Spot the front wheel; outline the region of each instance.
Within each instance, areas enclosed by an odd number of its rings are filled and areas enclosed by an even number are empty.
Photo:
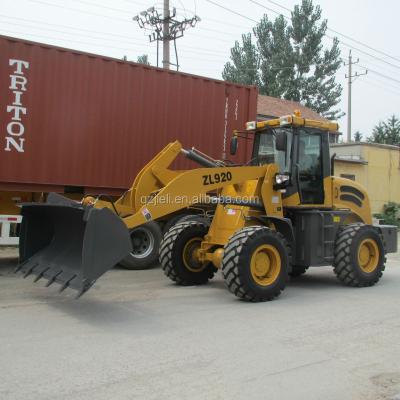
[[[132,244],[132,252],[119,263],[123,268],[131,270],[141,270],[151,268],[157,261],[159,248],[162,238],[162,232],[158,222],[151,221],[130,231],[130,235]]]
[[[198,259],[197,255],[204,237],[208,233],[209,226],[203,222],[197,221],[180,222],[172,227],[165,235],[160,247],[160,253],[159,260],[166,276],[178,284],[183,286],[204,284],[215,275],[216,269],[211,262],[202,262]]]
[[[385,268],[385,256],[383,243],[379,233],[370,225],[355,224],[343,227],[338,233],[335,243],[334,271],[338,279],[346,285],[354,287],[362,287],[371,286],[378,282],[382,275]]]
[[[247,301],[258,302],[271,300],[279,295],[284,290],[288,277],[289,255],[289,248],[285,239],[281,234],[263,226],[255,226],[241,229],[231,237],[225,248],[224,256],[222,262],[222,273],[229,291],[238,297]]]

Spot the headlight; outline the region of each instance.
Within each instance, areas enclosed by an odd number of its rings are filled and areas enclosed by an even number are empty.
[[[256,128],[256,121],[249,121],[251,122],[247,122],[245,126],[246,126],[246,130],[255,130]]]
[[[288,125],[292,123],[292,116],[290,115],[286,115],[288,116],[284,116],[279,118],[280,122],[280,125],[283,126]]]
[[[283,174],[277,174],[275,177],[276,184],[281,185],[281,184],[289,181],[290,177],[289,175]]]

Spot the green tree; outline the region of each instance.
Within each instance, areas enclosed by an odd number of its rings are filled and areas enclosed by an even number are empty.
[[[241,46],[237,40],[234,46],[231,50],[231,57],[233,64],[229,62],[225,64],[223,73],[222,74],[224,79],[247,85],[260,85],[258,66],[259,68],[259,57],[256,45],[252,42],[252,35],[249,33],[242,35],[242,44]]]
[[[372,133],[372,137],[368,137],[367,141],[371,143],[376,143],[396,145],[400,146],[400,120],[394,115],[393,115],[385,122],[380,121],[374,128]]]
[[[361,142],[362,140],[363,135],[360,133],[362,132],[356,131],[354,135],[354,141],[357,142]]]
[[[261,94],[297,101],[313,109],[329,119],[336,119],[344,114],[337,108],[342,91],[341,85],[336,83],[335,75],[341,64],[340,51],[336,37],[330,48],[325,48],[322,43],[327,27],[327,20],[321,20],[322,12],[320,6],[314,6],[311,0],[302,0],[301,6],[295,5],[290,21],[286,20],[282,15],[277,17],[273,22],[265,14],[253,30],[256,43],[254,45],[251,33],[243,35],[241,43],[237,41],[231,51],[230,61],[226,62],[222,75],[223,79],[239,83],[257,85]]]
[[[137,57],[137,61],[135,62],[147,65],[151,65],[149,61],[148,56],[147,54],[143,54],[143,55]]]

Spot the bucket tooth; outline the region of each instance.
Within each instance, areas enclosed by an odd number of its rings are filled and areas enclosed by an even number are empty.
[[[27,269],[23,276],[24,280],[27,277],[33,272],[34,268],[38,266],[38,263],[34,263],[32,266]]]
[[[75,273],[72,277],[63,283],[59,290],[59,293],[63,292],[69,285],[72,280],[76,278],[77,275]]]
[[[95,282],[91,282],[89,283],[85,283],[81,289],[80,289],[75,298],[76,300],[80,298],[83,294],[87,292]]]
[[[49,279],[45,286],[45,287],[49,287],[52,283],[54,283],[57,277],[58,276],[63,272],[61,269],[60,271],[56,273],[51,277]]]
[[[20,271],[30,260],[28,260],[30,259],[26,260],[23,262],[18,264],[16,268],[14,269],[14,273],[16,273]]]
[[[51,267],[46,267],[48,268],[45,268],[38,274],[34,280],[34,283],[38,281],[42,278],[46,271],[47,272],[50,268]]]

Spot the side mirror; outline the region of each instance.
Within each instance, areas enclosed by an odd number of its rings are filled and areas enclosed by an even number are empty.
[[[232,136],[230,143],[230,153],[231,155],[235,155],[237,153],[238,145],[238,138],[235,134],[234,136]]]
[[[287,148],[287,133],[285,132],[278,132],[275,139],[276,139],[275,145],[277,150],[286,152]]]

